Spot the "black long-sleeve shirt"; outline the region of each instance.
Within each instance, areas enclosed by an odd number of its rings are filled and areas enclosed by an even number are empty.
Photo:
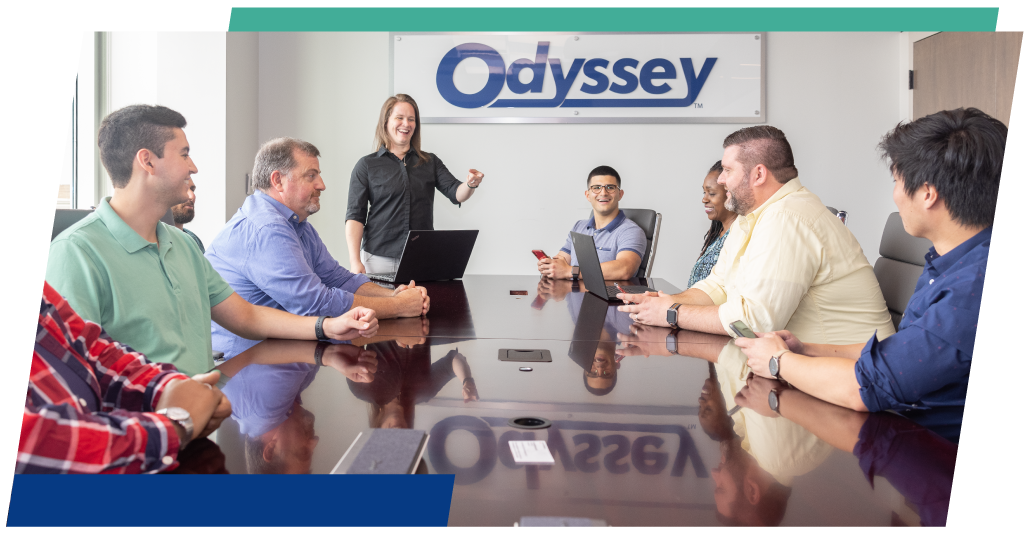
[[[361,158],[354,167],[351,177],[346,218],[364,224],[362,249],[374,255],[395,258],[400,257],[408,230],[433,230],[433,219],[434,189],[438,190],[453,203],[460,205],[456,197],[457,190],[462,182],[456,179],[434,154],[426,152],[429,162],[421,162],[413,150],[409,150],[403,161],[383,147],[379,151]]]

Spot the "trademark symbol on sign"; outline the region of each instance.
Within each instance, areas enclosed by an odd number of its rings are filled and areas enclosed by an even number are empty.
[[[697,108],[703,108],[703,105],[700,103],[694,103],[694,107]]]

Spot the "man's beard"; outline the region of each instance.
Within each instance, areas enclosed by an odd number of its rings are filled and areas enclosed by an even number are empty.
[[[749,189],[749,178],[746,178],[736,189],[731,191],[727,188],[728,197],[725,203],[725,208],[741,216],[747,215],[754,209],[755,199],[753,192]]]
[[[308,215],[309,216],[314,214],[318,212],[320,208],[320,205],[314,202],[311,202],[306,206],[305,210],[307,211]]]
[[[172,207],[173,222],[177,225],[181,225],[189,223],[194,219],[195,213],[195,209],[190,206],[186,206],[186,202]]]

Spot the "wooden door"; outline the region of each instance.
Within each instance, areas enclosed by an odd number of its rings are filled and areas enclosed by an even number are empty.
[[[1021,41],[1022,32],[942,32],[915,42],[913,48],[914,82],[913,105],[913,120],[942,110],[963,107],[975,107],[998,119],[1008,126]]]

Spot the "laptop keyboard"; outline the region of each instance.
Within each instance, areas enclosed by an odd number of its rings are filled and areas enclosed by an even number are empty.
[[[393,282],[396,278],[396,271],[391,273],[383,274],[367,274],[366,276],[370,279],[374,280],[378,280],[386,282]]]
[[[622,285],[623,289],[625,289],[626,293],[635,294],[645,293],[652,290],[646,286],[632,285]],[[615,298],[618,293],[623,293],[618,288],[612,285],[606,286],[606,291],[609,298]]]

